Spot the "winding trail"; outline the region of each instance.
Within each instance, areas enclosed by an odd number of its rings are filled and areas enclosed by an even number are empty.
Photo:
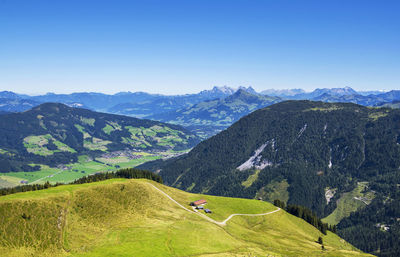
[[[231,214],[228,218],[221,222],[219,222],[207,216],[202,213],[193,211],[187,208],[175,200],[170,196],[166,193],[152,184],[147,182],[150,185],[168,198],[180,207],[185,210],[191,213],[198,215],[203,218],[213,223],[221,226],[225,226],[228,221],[235,216],[263,216],[267,215],[272,214],[281,210],[282,209],[278,208],[275,210],[270,212],[258,214]]]
[[[267,215],[272,214],[281,210],[281,209],[277,207],[277,209],[273,211],[267,213],[257,214],[231,214],[228,218],[221,222],[219,223],[222,225],[226,225],[226,222],[229,221],[232,217],[237,216],[263,216]]]

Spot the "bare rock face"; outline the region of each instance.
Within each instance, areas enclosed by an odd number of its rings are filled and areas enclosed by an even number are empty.
[[[337,190],[336,188],[334,189],[326,188],[325,191],[325,196],[327,204],[329,204],[331,200],[335,195]]]

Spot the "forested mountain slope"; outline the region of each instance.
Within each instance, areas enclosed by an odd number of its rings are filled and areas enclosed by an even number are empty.
[[[27,171],[36,169],[29,163],[54,165],[58,163],[68,163],[77,161],[78,155],[89,153],[122,150],[126,149],[151,151],[171,149],[175,150],[188,149],[200,141],[195,135],[180,126],[167,124],[159,122],[109,114],[93,112],[85,109],[72,108],[62,104],[48,103],[36,107],[31,110],[21,113],[6,114],[1,116],[0,123],[0,172],[19,171]]]
[[[66,185],[38,191],[19,193],[0,197],[0,256],[145,256],[312,256],[371,256],[361,252],[330,231],[325,235],[308,223],[277,208],[271,204],[262,201],[191,194],[145,179],[113,179],[94,183],[75,185]],[[206,216],[217,221],[223,221],[233,213],[258,214],[273,212],[269,215],[255,216],[235,216],[223,225],[216,224],[205,217],[202,210],[202,216],[182,208],[191,208],[188,203],[203,198],[207,200],[206,208],[210,208],[214,212]],[[322,245],[317,241],[321,237]]]
[[[256,111],[241,119],[226,130],[201,143],[186,155],[176,159],[163,162],[159,161],[145,165],[154,169],[161,170],[160,174],[167,184],[192,192],[252,198],[259,197],[269,201],[279,199],[292,204],[299,204],[310,208],[321,217],[326,217],[332,223],[338,223],[340,234],[360,248],[384,256],[396,256],[392,253],[400,254],[398,246],[399,237],[400,197],[399,191],[400,177],[400,111],[382,108],[370,108],[348,103],[328,103],[304,101],[286,101]],[[375,243],[370,245],[372,239]]]

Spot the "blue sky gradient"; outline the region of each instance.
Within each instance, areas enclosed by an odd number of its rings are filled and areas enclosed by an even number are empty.
[[[346,0],[326,1],[218,0],[152,1],[98,1],[84,0],[78,1],[0,0],[0,90],[11,90],[22,93],[37,94],[47,92],[63,93],[89,91],[112,93],[120,91],[143,91],[168,94],[192,93],[215,86],[252,86],[259,91],[269,88],[301,88],[309,90],[319,87],[339,87],[350,86],[359,90],[386,89],[400,89],[400,1],[358,1]]]

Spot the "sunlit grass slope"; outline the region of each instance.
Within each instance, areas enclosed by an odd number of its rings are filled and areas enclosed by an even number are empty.
[[[236,216],[227,222],[227,226],[219,226],[181,208],[150,185],[152,183],[182,204],[188,207],[189,202],[201,198],[208,200],[207,207],[214,211],[209,216],[218,221],[222,221],[234,213],[264,213],[277,209],[271,204],[259,201],[191,194],[146,180],[134,180],[115,179],[89,184],[61,186],[45,190],[21,193],[0,197],[0,256],[250,256],[324,256],[369,256],[362,253],[332,233],[324,236],[316,229],[302,220],[281,211],[265,216],[252,217]],[[316,242],[319,236],[323,236],[325,250]]]
[[[323,219],[323,221],[332,224],[337,224],[344,218],[348,217],[351,213],[356,211],[367,206],[366,202],[369,204],[375,196],[373,191],[366,190],[368,183],[366,182],[359,182],[356,188],[349,192],[343,193],[339,200],[337,202],[337,208],[328,216]],[[359,200],[363,198],[363,201]]]

